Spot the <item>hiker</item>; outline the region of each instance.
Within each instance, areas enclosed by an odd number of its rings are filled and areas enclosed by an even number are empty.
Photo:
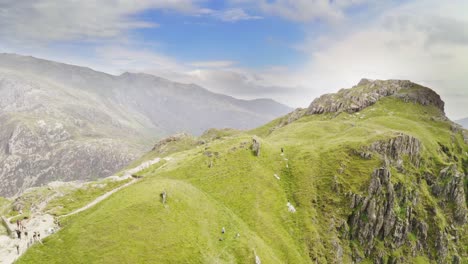
[[[33,242],[35,242],[37,237],[37,233],[35,232],[34,231],[33,238]]]
[[[20,244],[16,244],[15,246],[17,250],[17,254],[19,255],[20,254],[19,245]]]
[[[225,227],[223,227],[222,230],[222,234],[226,233],[225,232]]]
[[[17,229],[16,232],[19,240],[20,238],[21,240],[21,231]]]
[[[27,231],[24,232],[25,234],[26,241],[28,238],[28,232]]]
[[[160,194],[162,201],[162,203],[165,204],[166,203],[166,199],[167,195],[165,191],[164,191]]]
[[[284,153],[284,150],[282,146],[281,149],[281,153]]]

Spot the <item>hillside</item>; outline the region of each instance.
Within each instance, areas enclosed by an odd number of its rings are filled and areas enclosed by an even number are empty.
[[[468,259],[467,197],[468,185],[468,137],[463,130],[445,117],[442,100],[432,90],[407,81],[375,81],[365,80],[355,87],[316,99],[308,109],[300,110],[248,132],[228,130],[211,130],[198,138],[182,134],[162,141],[141,160],[163,157],[172,158],[137,173],[142,179],[117,193],[91,209],[65,219],[62,230],[30,248],[17,263],[255,263],[256,257],[265,263],[466,263]],[[258,155],[251,149],[254,134],[256,142],[260,142]],[[161,202],[160,194],[165,191],[167,195],[166,205]],[[334,103],[329,97],[338,98]]]
[[[205,130],[212,127],[231,127],[241,129],[253,128],[288,112],[289,108],[271,100],[263,99],[249,101],[235,99],[228,96],[212,93],[198,86],[175,83],[152,75],[127,73],[117,76],[94,71],[86,68],[12,54],[0,54],[0,120],[2,127],[0,134],[0,196],[14,196],[29,187],[42,185],[55,180],[88,180],[111,175],[148,150],[148,142],[153,142],[165,135],[184,131],[194,134],[200,134]]]

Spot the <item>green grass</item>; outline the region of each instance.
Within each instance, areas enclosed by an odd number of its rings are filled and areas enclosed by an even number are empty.
[[[67,214],[86,205],[91,202],[98,197],[130,181],[131,179],[120,181],[101,181],[89,183],[82,187],[66,193],[65,195],[58,197],[54,199],[48,203],[46,208],[46,212],[56,216],[66,215]]]
[[[253,263],[253,249],[264,263],[333,263],[336,252],[334,241],[340,239],[339,226],[350,214],[348,193],[366,194],[372,171],[382,165],[382,160],[376,155],[367,161],[354,152],[376,141],[391,138],[401,132],[417,137],[423,144],[424,168],[414,168],[406,160],[405,167],[409,170],[404,174],[394,173],[392,181],[403,183],[420,194],[421,203],[414,210],[430,224],[430,228],[445,228],[451,216],[438,209],[435,216],[427,212],[426,208],[438,208],[437,198],[433,197],[424,179],[420,185],[416,180],[423,170],[435,173],[451,161],[440,152],[439,143],[449,146],[455,156],[468,151],[468,147],[451,131],[449,122],[435,118],[441,115],[437,108],[402,102],[393,98],[386,98],[357,114],[324,115],[306,116],[286,126],[272,130],[279,123],[279,119],[260,128],[247,132],[209,131],[205,136],[209,144],[195,144],[196,139],[175,143],[169,148],[172,159],[163,165],[157,164],[141,173],[144,177],[141,181],[117,193],[91,209],[65,220],[63,230],[45,240],[43,245],[35,245],[18,263]],[[350,255],[353,247],[359,248],[355,241],[341,240],[343,263],[351,263]],[[413,260],[406,246],[394,252],[384,247],[383,240],[379,249],[389,256],[405,257],[408,261]],[[261,137],[260,157],[255,157],[249,148],[253,134]],[[166,208],[161,204],[159,195],[164,189],[169,196]],[[286,205],[289,200],[296,208],[297,214],[288,213]],[[397,208],[401,217],[408,204],[399,204]],[[149,153],[142,160],[155,158],[157,153]],[[425,258],[414,258],[414,263],[421,263]],[[221,227],[226,227],[227,234],[221,235]],[[461,237],[467,241],[466,229]],[[282,180],[276,180],[273,174],[278,174]],[[206,156],[207,151],[219,155]],[[282,147],[285,151],[284,156],[279,155]],[[240,238],[235,238],[235,233],[240,233]]]

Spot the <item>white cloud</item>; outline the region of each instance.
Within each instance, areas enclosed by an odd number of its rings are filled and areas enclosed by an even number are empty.
[[[264,13],[282,17],[293,21],[306,22],[317,20],[333,21],[333,22],[341,20],[345,17],[345,12],[348,8],[368,2],[368,0],[335,0],[333,1],[327,0],[251,0],[230,0],[234,4],[246,4],[258,8]]]
[[[461,107],[468,104],[468,90],[465,85],[468,81],[468,41],[466,27],[468,20],[463,10],[468,10],[468,3],[461,1],[443,2],[435,1],[429,2],[425,1],[405,5],[388,11],[368,26],[358,29],[348,29],[345,35],[327,36],[318,40],[316,36],[312,36],[300,49],[309,55],[308,64],[300,71],[294,73],[297,84],[309,87],[310,97],[314,97],[326,92],[335,91],[342,87],[349,87],[357,83],[360,78],[365,77],[376,79],[408,79],[428,86],[441,94],[446,103],[446,111],[449,117],[456,118],[462,117],[468,114],[466,107]]]
[[[260,16],[256,16],[247,14],[243,9],[237,8],[231,8],[233,9],[229,9],[222,11],[218,11],[213,14],[213,16],[223,21],[228,22],[235,22],[245,20],[253,20],[262,19],[262,17]]]
[[[205,68],[225,68],[230,67],[236,64],[236,62],[228,60],[221,60],[219,61],[202,61],[192,62],[188,64],[192,66],[194,67]]]
[[[56,1],[52,0],[1,0],[0,5],[0,38],[5,40],[28,41],[94,40],[96,38],[109,38],[116,37],[129,30],[138,28],[157,27],[159,24],[139,20],[132,16],[142,11],[150,9],[163,9],[189,13],[196,12],[197,8],[190,0],[142,0],[138,1],[126,0],[115,1],[111,0],[83,0],[79,1],[69,0]]]

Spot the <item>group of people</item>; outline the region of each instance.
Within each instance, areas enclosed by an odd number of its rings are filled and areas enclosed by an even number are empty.
[[[26,239],[27,243],[27,248],[29,248],[33,243],[38,242],[42,244],[40,232],[35,231],[30,239],[28,231],[22,221],[23,220],[17,220],[16,225],[17,223],[17,229],[15,230],[17,237],[18,241],[15,245],[18,255],[20,254],[20,242],[22,239]]]

